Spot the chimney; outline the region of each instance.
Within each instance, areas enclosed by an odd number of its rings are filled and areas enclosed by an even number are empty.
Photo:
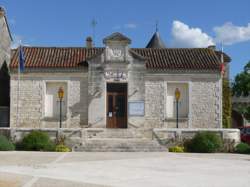
[[[93,46],[92,38],[89,36],[86,38],[86,47],[88,48],[92,48]]]
[[[212,45],[208,46],[208,49],[211,49],[215,51],[216,50],[216,46],[215,45]]]
[[[5,15],[5,11],[4,8],[0,6],[0,18],[1,18]]]

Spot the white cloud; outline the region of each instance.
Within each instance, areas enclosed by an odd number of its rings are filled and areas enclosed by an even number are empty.
[[[121,26],[119,25],[114,26],[112,29],[115,30],[120,30],[121,28]]]
[[[222,42],[227,45],[230,45],[235,43],[242,42],[250,40],[250,23],[247,24],[247,26],[238,26],[234,25],[230,22],[228,22],[221,26],[214,27],[214,29],[213,29],[216,34],[215,42]]]
[[[116,30],[125,29],[133,29],[137,28],[137,24],[133,23],[125,23],[127,24],[119,25],[115,25],[112,29]]]
[[[214,45],[213,38],[209,36],[209,35],[205,33],[199,28],[192,28],[185,24],[180,21],[176,21],[178,20],[174,21],[173,20],[172,31],[172,38],[173,36],[172,45],[175,47],[207,47],[210,45]]]
[[[126,23],[128,24],[124,24],[124,28],[130,29],[134,29],[137,28],[137,24],[131,23]]]

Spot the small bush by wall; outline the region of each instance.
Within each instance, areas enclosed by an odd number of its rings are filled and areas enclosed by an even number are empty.
[[[240,143],[235,147],[235,151],[236,153],[245,154],[250,154],[250,146],[248,144],[244,143]]]
[[[47,133],[40,131],[33,131],[27,135],[23,138],[22,142],[20,142],[19,149],[21,149],[29,151],[54,151],[55,147],[55,145],[50,139]]]
[[[55,151],[58,152],[69,152],[72,150],[70,148],[63,144],[58,144],[57,146],[56,144]]]
[[[15,149],[15,147],[13,143],[8,140],[5,136],[1,135],[0,136],[0,151],[11,151]]]
[[[204,153],[210,153],[217,152],[221,150],[223,146],[222,138],[216,134],[212,132],[199,132],[190,140],[188,140],[184,143],[185,151],[189,152]]]
[[[183,153],[184,151],[184,147],[182,146],[174,146],[169,148],[169,152],[176,152]]]

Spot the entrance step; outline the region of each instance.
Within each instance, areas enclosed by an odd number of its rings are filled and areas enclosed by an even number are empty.
[[[89,139],[74,147],[74,151],[78,151],[97,152],[158,152],[167,151],[167,148],[159,144],[157,141],[143,138],[141,139],[131,139],[111,138],[96,139],[98,138],[94,139]]]
[[[138,139],[143,138],[147,138],[152,139],[152,130],[131,129],[110,129],[92,128],[90,129],[85,129],[83,133],[86,138],[87,136],[87,139],[94,139],[107,138],[111,138],[128,139],[134,139],[134,138]]]

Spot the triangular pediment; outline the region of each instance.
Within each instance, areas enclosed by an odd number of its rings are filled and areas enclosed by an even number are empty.
[[[103,43],[106,44],[107,42],[114,41],[125,42],[129,44],[131,43],[131,40],[129,38],[122,34],[118,32],[116,32],[112,34],[111,35],[106,37],[103,39]]]

